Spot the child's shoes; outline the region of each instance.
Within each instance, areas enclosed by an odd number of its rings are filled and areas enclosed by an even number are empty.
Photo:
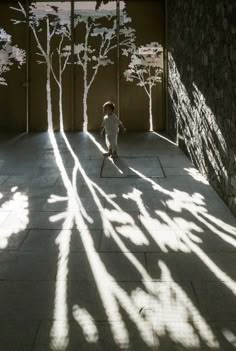
[[[113,158],[117,158],[118,156],[117,152],[113,152],[111,156]]]
[[[112,152],[110,151],[103,153],[103,156],[108,156],[112,155]]]

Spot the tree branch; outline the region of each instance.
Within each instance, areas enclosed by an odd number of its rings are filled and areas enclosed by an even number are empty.
[[[120,46],[129,46],[130,44],[130,38],[126,38],[128,39],[124,39],[124,40],[120,42]]]
[[[63,65],[62,72],[62,74],[65,70],[68,60],[70,55],[68,55],[65,60]]]
[[[42,46],[36,33],[34,26],[31,24],[30,23],[30,28],[31,28],[35,38],[37,45],[37,46],[40,50],[45,59],[46,63],[47,61],[47,55]]]
[[[83,63],[79,55],[80,54],[76,54],[78,60],[78,64],[82,67],[83,67]]]
[[[114,45],[110,47],[106,50],[105,54],[109,53],[109,51],[110,51],[117,47],[116,43],[115,45]]]
[[[99,63],[98,63],[95,69],[91,79],[88,85],[88,90],[89,90],[93,82],[98,71],[98,69],[100,65]]]
[[[99,62],[98,62],[93,74],[90,81],[88,85],[88,90],[89,90],[94,80],[100,66]],[[100,46],[99,52],[99,56],[97,57],[101,57],[105,55],[106,55],[105,49],[103,53],[102,52],[103,48],[104,49],[106,41],[106,40],[105,38],[103,42],[103,39],[102,42]]]
[[[52,63],[52,57],[53,53],[51,53],[50,66],[51,71],[54,79],[58,86],[60,86],[60,84],[58,78],[56,76]]]
[[[67,28],[66,33],[65,31],[65,35],[70,41],[71,39],[71,33],[70,29]]]
[[[59,41],[59,46],[57,50],[59,55],[60,53],[61,55],[61,48],[64,38],[64,36],[62,36],[60,42]]]
[[[55,26],[50,34],[50,41],[51,39],[55,33],[56,29],[56,24]]]
[[[105,38],[103,47],[105,48],[104,51],[104,55],[105,55],[110,51],[115,48],[116,48],[117,45],[115,44],[111,46],[110,47],[111,41],[117,36],[113,35],[110,39],[106,39]],[[107,42],[106,49],[105,47],[106,41]]]
[[[148,90],[146,86],[145,80],[143,74],[142,72],[142,74],[138,73],[137,73],[140,80],[143,84],[144,89],[149,97],[149,93]]]
[[[26,16],[26,12],[22,4],[18,1],[18,4],[20,8],[10,7],[10,9],[12,9],[18,12],[24,13],[22,14],[26,17],[24,18],[28,17]]]

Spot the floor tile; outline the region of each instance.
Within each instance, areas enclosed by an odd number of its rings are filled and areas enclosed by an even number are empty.
[[[148,157],[144,158],[140,157],[121,157],[114,159],[109,158],[104,158],[104,162],[102,166],[102,170],[101,175],[103,177],[112,177],[116,178],[131,177],[140,177],[139,173],[143,174],[146,177],[164,177],[160,162],[159,162],[158,158],[154,158]]]
[[[82,309],[78,310],[75,305],[75,318],[79,321],[70,322],[69,326],[70,334],[70,339],[66,349],[69,351],[74,351],[79,347],[80,350],[87,351],[98,350],[102,351],[115,350],[120,350],[124,349],[129,350],[146,351],[150,350],[154,351],[154,340],[152,331],[147,330],[149,328],[144,325],[143,329],[148,331],[146,331],[147,336],[152,335],[148,340],[144,341],[137,330],[134,329],[130,323],[125,325],[127,329],[125,333],[123,323],[117,322],[113,322],[109,323],[105,322],[96,322],[91,319],[91,316]],[[55,336],[49,338],[49,333],[52,328],[49,322],[43,323],[37,336],[36,342],[33,351],[44,351],[51,344],[53,350],[53,345],[57,345],[58,341],[62,343],[66,343],[67,337],[65,328],[62,322],[58,321],[53,326],[55,330],[63,330],[60,340]],[[80,316],[81,314],[83,319],[87,317],[87,320],[80,320]]]
[[[33,320],[31,321],[21,321],[9,320],[4,322],[0,321],[0,331],[1,329],[0,338],[0,343],[2,350],[7,351],[31,351],[39,328],[39,322]]]
[[[27,251],[48,252],[48,254],[51,252],[58,253],[60,250],[60,245],[66,245],[67,240],[68,240],[70,252],[85,251],[85,247],[84,246],[81,238],[81,234],[78,230],[74,229],[72,231],[63,229],[64,230],[30,229],[27,237],[21,247],[21,251]],[[89,234],[93,242],[92,246],[94,250],[98,250],[100,244],[101,238],[101,230],[90,230]]]
[[[163,136],[153,133],[129,133],[119,136],[119,158],[114,160],[104,158],[96,143],[105,148],[105,142],[95,133],[86,134],[82,133],[54,134],[62,162],[58,164],[48,133],[37,133],[16,137],[6,136],[1,140],[0,165],[0,351],[28,351],[121,350],[202,351],[217,350],[228,351],[236,348],[235,273],[236,219],[209,184],[177,146]],[[64,138],[68,139],[75,154],[71,155]]]

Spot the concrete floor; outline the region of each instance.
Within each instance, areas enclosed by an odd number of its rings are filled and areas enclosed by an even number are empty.
[[[102,155],[104,141],[97,134],[87,135],[82,133],[49,135],[42,133],[14,137],[5,135],[0,144],[0,351],[80,351],[101,350],[106,351],[126,349],[138,351],[153,350],[169,351],[190,350],[236,350],[236,219],[217,195],[184,154],[172,143],[154,133],[127,134],[120,136],[119,160],[104,159]]]

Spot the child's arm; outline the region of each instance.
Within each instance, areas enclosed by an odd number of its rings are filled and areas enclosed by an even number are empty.
[[[105,131],[104,121],[103,121],[100,128],[101,128],[100,134],[101,134],[102,137]]]
[[[123,133],[127,130],[126,129],[121,121],[119,119],[119,126],[121,129]]]
[[[116,115],[116,119],[118,123],[119,129],[120,127],[123,133],[127,130],[126,129],[123,124],[117,116]]]
[[[101,127],[101,130],[100,133],[102,137],[105,131],[105,128],[103,127]]]

